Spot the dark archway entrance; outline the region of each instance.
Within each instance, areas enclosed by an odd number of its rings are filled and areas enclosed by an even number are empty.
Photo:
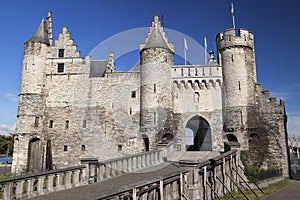
[[[186,141],[186,150],[189,151],[211,151],[212,149],[211,129],[209,123],[203,117],[197,116],[193,116],[187,123],[185,131]]]
[[[149,139],[147,135],[145,134],[140,135],[142,136],[144,143],[146,152],[147,151],[149,151]]]
[[[28,160],[27,171],[30,172],[38,172],[42,171],[42,144],[41,140],[37,138],[34,138],[29,141],[28,156]]]

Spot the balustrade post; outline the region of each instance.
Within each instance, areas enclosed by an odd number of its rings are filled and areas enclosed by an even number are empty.
[[[33,191],[33,182],[32,184],[33,180],[34,179],[28,179],[27,182],[27,189],[26,193],[28,198],[30,198]]]
[[[137,168],[137,157],[132,157],[132,171],[135,171]]]
[[[16,182],[16,198],[21,198],[23,194],[23,185],[25,181],[23,180]]]
[[[66,189],[68,189],[72,187],[71,182],[71,180],[72,172],[70,171],[66,172],[65,173],[65,185]]]
[[[3,200],[8,200],[12,198],[10,198],[11,196],[11,182],[9,182],[1,186],[4,186],[3,193]]]
[[[47,185],[47,190],[50,192],[54,191],[53,185],[54,181],[54,179],[55,175],[51,174],[49,176],[48,174]]]
[[[86,181],[87,179],[88,183],[92,183],[97,182],[97,173],[98,163],[98,159],[92,158],[81,159],[81,164],[86,166],[86,173],[87,171],[85,179]]]
[[[45,192],[43,192],[44,181],[45,177],[43,176],[41,176],[36,179],[38,180],[37,187],[37,195],[41,195]]]

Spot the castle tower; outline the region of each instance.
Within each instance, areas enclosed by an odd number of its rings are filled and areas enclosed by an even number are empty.
[[[224,128],[225,132],[230,132],[234,134],[243,147],[246,143],[243,136],[248,128],[252,128],[256,127],[255,107],[256,101],[255,91],[256,77],[256,69],[254,47],[254,35],[250,32],[244,29],[240,29],[237,36],[234,29],[227,29],[224,33],[219,33],[216,40],[218,49],[218,56],[220,65],[223,67],[223,102],[225,108],[224,111]]]
[[[157,16],[155,16],[147,38],[145,44],[140,44],[141,83],[141,115],[140,124],[142,137],[143,136],[149,137],[150,149],[155,148],[155,144],[162,138],[164,134],[168,133],[172,134],[172,96],[171,67],[174,63],[174,45],[168,42],[160,22]]]
[[[19,103],[16,126],[16,133],[17,135],[14,146],[14,158],[12,169],[13,173],[20,173],[14,170],[18,169],[22,171],[42,171],[44,163],[43,148],[43,137],[41,139],[43,115],[44,115],[45,97],[44,90],[46,79],[45,71],[48,48],[50,45],[48,21],[42,20],[42,21],[34,35],[24,44],[24,52],[21,83],[19,98]]]

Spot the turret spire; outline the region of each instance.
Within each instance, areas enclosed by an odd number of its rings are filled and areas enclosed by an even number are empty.
[[[48,45],[50,45],[50,42],[48,32],[48,25],[47,21],[43,20],[42,21],[34,35],[27,41],[25,43],[33,42],[36,43],[42,43]]]
[[[152,23],[152,27],[150,27],[150,32],[145,44],[141,49],[154,48],[162,48],[167,49],[173,51],[172,49],[168,43],[167,39],[163,30],[163,28],[160,21],[159,20],[157,15],[156,17],[155,15],[154,20]]]

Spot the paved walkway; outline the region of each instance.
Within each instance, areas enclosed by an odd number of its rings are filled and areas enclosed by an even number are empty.
[[[299,200],[300,198],[300,181],[295,181],[294,183],[276,192],[271,194],[263,199],[264,200]]]

